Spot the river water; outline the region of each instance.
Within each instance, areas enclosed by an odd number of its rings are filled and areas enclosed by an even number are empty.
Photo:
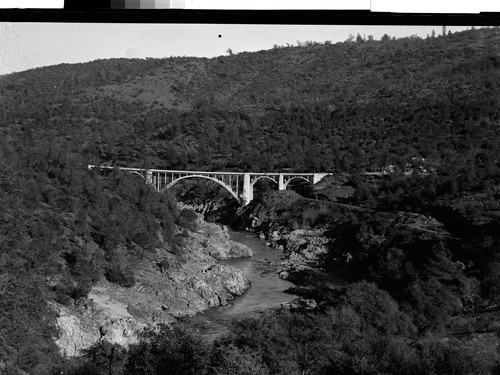
[[[238,258],[218,261],[222,264],[234,266],[242,271],[251,281],[251,287],[244,295],[236,297],[228,306],[212,308],[187,319],[183,322],[209,340],[213,340],[228,331],[231,319],[254,315],[259,312],[277,307],[296,298],[296,295],[283,292],[294,285],[290,282],[279,278],[276,272],[279,268],[280,258],[284,256],[282,252],[275,250],[264,245],[257,235],[247,232],[231,231],[231,239],[249,246],[254,252],[254,258]]]

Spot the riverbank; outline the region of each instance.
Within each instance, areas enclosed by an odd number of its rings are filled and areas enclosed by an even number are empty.
[[[212,341],[226,333],[232,320],[247,317],[255,317],[266,311],[286,305],[298,297],[294,294],[285,292],[295,286],[289,281],[279,278],[278,273],[282,266],[281,262],[285,254],[281,251],[268,247],[256,234],[242,231],[229,231],[232,240],[249,247],[253,250],[254,254],[253,258],[236,258],[220,261],[221,265],[237,268],[251,281],[252,286],[245,294],[238,296],[225,307],[215,307],[199,313],[194,316],[182,319],[182,324],[189,327],[209,341]]]
[[[154,327],[160,324],[171,324],[184,317],[194,315],[209,308],[226,306],[237,296],[244,294],[250,287],[250,281],[241,270],[219,260],[235,257],[253,257],[252,249],[231,239],[227,229],[216,224],[208,223],[198,216],[192,226],[191,230],[179,228],[175,238],[175,246],[159,246],[154,253],[144,258],[135,265],[135,284],[130,287],[123,287],[103,279],[94,285],[86,299],[82,299],[74,306],[53,305],[59,313],[58,324],[62,334],[56,342],[61,352],[67,356],[79,355],[83,350],[100,341],[106,341],[124,346],[137,342],[138,333],[146,327]]]

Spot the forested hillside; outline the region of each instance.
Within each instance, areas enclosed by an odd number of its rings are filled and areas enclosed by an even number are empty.
[[[134,265],[150,256],[161,242],[177,255],[182,256],[182,234],[175,234],[176,228],[190,227],[193,217],[178,212],[171,195],[153,192],[143,181],[114,171],[107,176],[87,170],[87,164],[203,170],[347,172],[356,192],[350,203],[362,204],[375,210],[433,212],[447,223],[457,224],[451,238],[421,239],[408,229],[398,232],[397,221],[373,213],[340,217],[333,211],[319,215],[318,225],[329,225],[330,235],[337,243],[323,265],[330,273],[348,274],[353,284],[317,315],[284,313],[269,320],[271,328],[262,321],[247,321],[235,326],[223,345],[209,349],[180,332],[166,333],[158,342],[172,336],[181,344],[206,350],[187,359],[210,374],[248,360],[257,373],[280,373],[291,355],[300,362],[290,373],[312,369],[305,338],[297,347],[293,327],[300,323],[314,333],[318,351],[333,340],[355,342],[349,347],[330,346],[331,362],[314,364],[317,373],[469,373],[471,355],[482,351],[454,341],[452,346],[433,340],[408,341],[420,332],[432,331],[444,315],[447,319],[464,307],[473,309],[477,300],[461,305],[469,292],[481,293],[483,305],[499,302],[498,204],[500,133],[500,29],[486,28],[439,36],[350,40],[340,43],[305,42],[300,45],[212,58],[115,59],[40,68],[0,77],[0,374],[50,374],[54,363],[62,363],[52,339],[58,335],[51,303],[75,306],[101,277],[124,288],[135,284]],[[126,373],[137,373],[145,361],[158,361],[161,370],[161,354],[153,344],[142,343],[131,352]],[[373,322],[360,301],[376,294],[396,323],[384,320]],[[374,186],[359,177],[359,172],[394,164],[395,173]],[[430,173],[405,178],[399,173],[416,160]],[[456,267],[457,254],[474,262],[452,272],[439,274],[441,267]],[[497,351],[493,360],[478,359],[478,375],[496,366]],[[285,341],[286,352],[262,353],[270,341],[278,348]],[[457,200],[481,194],[480,208]],[[351,322],[359,329],[360,336],[339,329]],[[341,256],[350,251],[359,261],[347,264]],[[290,213],[305,220],[298,204]],[[391,298],[406,302],[404,314]],[[463,358],[458,371],[449,358]],[[321,333],[312,322],[318,322],[328,328]],[[415,255],[421,247],[429,246],[429,253]],[[378,349],[381,342],[388,347],[387,356]],[[221,351],[232,360],[229,365],[220,358]],[[244,336],[247,324],[256,335]],[[455,239],[471,235],[465,245]],[[420,300],[425,311],[414,311]],[[209,361],[217,370],[206,371]],[[348,311],[338,301],[348,301]],[[105,373],[101,370],[74,373]],[[411,302],[404,300],[411,289]],[[390,331],[399,323],[400,332]],[[378,288],[361,280],[378,283]],[[393,358],[402,358],[396,367]]]
[[[349,171],[393,164],[403,166],[413,157],[423,157],[446,170],[452,168],[477,184],[490,177],[494,169],[499,137],[498,128],[500,48],[499,31],[494,28],[475,30],[424,39],[413,37],[394,40],[387,37],[380,41],[358,39],[341,43],[305,43],[301,46],[281,47],[255,53],[243,53],[210,59],[187,58],[102,60],[84,64],[52,66],[2,77],[0,94],[5,123],[3,141],[21,148],[27,143],[33,147],[49,138],[57,148],[67,146],[94,162],[176,168],[227,170],[274,170],[284,168],[329,171],[335,168]]]

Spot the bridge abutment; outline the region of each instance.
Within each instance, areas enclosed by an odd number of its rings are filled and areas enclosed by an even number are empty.
[[[313,179],[312,183],[313,185],[317,184],[320,181],[326,176],[331,175],[328,173],[313,173]]]

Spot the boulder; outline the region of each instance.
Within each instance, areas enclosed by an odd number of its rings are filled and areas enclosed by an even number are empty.
[[[300,310],[314,310],[318,308],[317,302],[313,299],[308,299],[300,297],[289,302],[283,303],[282,302],[281,307],[291,311]]]
[[[89,348],[100,341],[106,341],[113,344],[117,344],[126,348],[131,344],[137,343],[139,334],[147,325],[132,318],[125,318],[114,314],[88,302],[85,311],[78,307],[70,308],[57,304],[52,305],[58,312],[57,325],[61,335],[54,341],[59,348],[61,355],[69,357],[81,355],[84,350]]]
[[[229,231],[226,226],[222,226],[212,223],[208,223],[200,219],[197,221],[198,229],[195,233],[191,233],[191,236],[197,241],[201,243],[204,252],[216,259],[227,259],[241,257],[253,257],[253,250],[249,247],[243,244],[231,240]]]

